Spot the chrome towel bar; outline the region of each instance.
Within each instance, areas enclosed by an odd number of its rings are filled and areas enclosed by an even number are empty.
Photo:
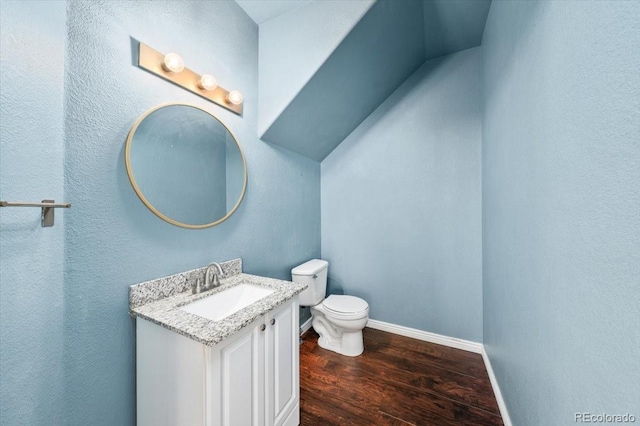
[[[61,208],[70,208],[72,204],[68,203],[56,203],[52,200],[43,200],[42,202],[38,203],[15,202],[11,202],[5,201],[0,200],[0,207],[38,207]]]
[[[11,202],[0,200],[0,207],[39,207],[42,209],[41,222],[42,227],[50,227],[54,225],[54,208],[70,208],[72,204],[68,203],[55,203],[55,200],[43,200],[39,203],[17,202]]]

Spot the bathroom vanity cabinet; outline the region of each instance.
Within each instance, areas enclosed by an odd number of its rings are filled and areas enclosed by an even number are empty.
[[[137,318],[137,426],[183,425],[224,426],[286,426],[299,424],[299,374],[298,309],[297,296],[282,305],[260,317],[252,323],[214,346],[208,346],[141,318]]]

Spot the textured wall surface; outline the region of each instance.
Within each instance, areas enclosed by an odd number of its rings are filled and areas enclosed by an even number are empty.
[[[68,49],[67,54],[65,191],[75,208],[66,225],[65,327],[65,425],[133,425],[135,421],[135,326],[127,313],[128,285],[205,265],[210,261],[242,257],[245,271],[277,278],[290,278],[290,268],[320,254],[320,211],[319,164],[257,140],[258,27],[233,1],[199,2],[106,2],[70,1],[68,9]],[[237,135],[247,158],[249,181],[246,196],[238,211],[223,224],[203,231],[177,228],[156,218],[137,198],[126,177],[123,153],[127,132],[137,117],[151,107],[167,101],[192,102],[218,115]],[[130,36],[142,41],[163,52],[177,51],[193,71],[214,73],[222,87],[242,90],[246,101],[243,118],[232,114],[132,65]]]
[[[480,152],[481,120],[479,77],[480,51],[475,48],[428,62],[417,71],[322,162],[322,254],[329,262],[329,292],[351,294],[362,297],[369,302],[371,318],[474,341],[482,341],[481,224]]]
[[[493,2],[483,38],[484,106],[483,141],[483,221],[484,341],[512,419],[515,425],[573,424],[575,411],[640,414],[640,133],[640,2],[525,2]]]
[[[261,24],[259,28],[259,60],[260,64],[259,77],[259,135],[263,134],[331,54],[353,27],[373,4],[375,0],[354,0],[350,1],[334,0],[315,0],[307,3],[289,12]],[[269,2],[267,8],[271,9],[275,6]]]
[[[0,425],[30,425],[63,424],[62,345],[64,234],[64,220],[73,210],[56,210],[54,228],[42,228],[40,224],[41,209],[36,208],[1,208],[0,217]],[[18,2],[1,0],[0,5],[0,198],[9,201],[40,201],[45,198],[63,202],[63,163],[64,141],[63,129],[65,10],[65,2],[47,1]]]

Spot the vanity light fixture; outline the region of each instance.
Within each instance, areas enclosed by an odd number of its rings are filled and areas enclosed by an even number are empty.
[[[182,58],[178,54],[174,53],[170,53],[165,55],[163,61],[161,65],[164,70],[168,72],[178,73],[184,71],[184,62]]]
[[[198,87],[204,90],[210,91],[216,89],[218,85],[216,80],[215,77],[209,74],[203,74],[198,82]]]
[[[238,105],[242,104],[243,100],[243,96],[242,96],[241,92],[240,92],[236,90],[232,90],[227,96],[226,98],[227,102],[228,102],[234,105]]]
[[[193,93],[218,105],[239,115],[243,114],[243,96],[239,91],[235,90],[230,92],[219,86],[216,79],[213,75],[207,74],[200,75],[184,66],[184,61],[177,53],[170,53],[165,55],[155,50],[142,42],[138,42],[138,66],[143,69],[175,84]]]

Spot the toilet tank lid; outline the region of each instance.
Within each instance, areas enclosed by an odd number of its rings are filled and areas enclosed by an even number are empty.
[[[328,267],[328,262],[324,260],[318,259],[312,259],[292,269],[292,275],[299,275],[308,276],[316,274],[321,271]]]

